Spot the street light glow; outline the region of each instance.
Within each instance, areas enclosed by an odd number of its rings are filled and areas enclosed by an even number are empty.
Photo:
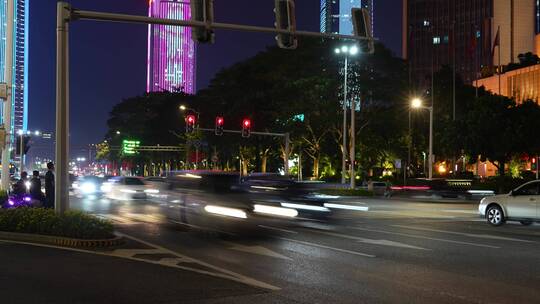
[[[185,111],[187,109],[185,105],[180,105],[179,108],[181,111]]]
[[[116,131],[116,134],[119,135],[122,133],[120,131]]]
[[[422,100],[419,98],[414,98],[411,103],[411,106],[414,108],[418,108],[422,107]]]

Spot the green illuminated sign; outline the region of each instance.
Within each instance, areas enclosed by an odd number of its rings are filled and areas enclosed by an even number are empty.
[[[125,155],[133,155],[137,153],[136,149],[140,146],[140,141],[130,140],[123,140],[122,145],[122,153]]]

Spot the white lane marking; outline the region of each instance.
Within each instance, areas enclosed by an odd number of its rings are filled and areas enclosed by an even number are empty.
[[[283,232],[284,232],[292,234],[298,234],[298,232],[290,230],[286,230],[286,229],[279,228],[263,225],[259,225],[257,226],[263,228],[267,229],[272,230]]]
[[[479,234],[467,233],[458,232],[427,228],[411,226],[401,225],[393,225],[391,226],[397,227],[415,230],[435,232],[437,232],[449,234],[460,235],[475,238],[479,238],[497,240],[514,241],[518,242],[533,243],[537,243],[534,241],[505,237],[483,234]]]
[[[274,237],[277,239],[283,240],[285,241],[297,243],[302,244],[308,246],[316,247],[330,250],[339,252],[344,253],[360,256],[372,258],[374,258],[377,256],[373,255],[349,250],[338,248],[333,247],[320,244],[313,243],[305,241],[297,240],[288,238],[280,237]]]
[[[358,227],[352,227],[352,228],[357,230],[373,232],[394,235],[403,236],[411,238],[413,238],[431,240],[451,243],[467,245],[481,247],[497,249],[501,247],[488,245],[471,243],[467,242],[457,241],[445,239],[435,238],[423,236],[400,233],[381,230],[370,229]]]
[[[133,220],[123,217],[115,215],[109,214],[96,214],[96,216],[97,216],[114,221],[120,224],[124,224],[128,225],[136,223]]]
[[[478,213],[478,211],[472,210],[467,210],[449,209],[447,210],[441,210],[442,212],[453,213],[457,213],[470,214],[477,215]]]
[[[419,218],[442,219],[454,219],[457,217],[455,216],[450,216],[434,214],[424,213],[425,214],[420,214],[413,210],[394,211],[376,210],[372,210],[367,214],[371,213],[372,214],[377,214],[395,217],[402,218]]]
[[[178,253],[161,246],[154,244],[132,236],[122,233],[117,233],[117,234],[154,248],[158,249],[175,256],[181,259],[188,260],[192,262],[217,271],[223,273],[227,274],[227,275],[196,269],[190,267],[180,266],[174,266],[175,268],[179,268],[188,270],[200,273],[205,274],[221,277],[232,280],[249,285],[266,289],[273,290],[280,290],[281,288],[265,283],[220,267],[209,264],[200,260],[195,259]]]
[[[416,246],[398,242],[388,240],[380,239],[379,240],[375,239],[371,239],[354,236],[344,234],[329,232],[320,231],[314,230],[310,230],[310,231],[321,234],[349,239],[364,243],[378,245],[396,247],[412,249],[430,251],[431,249]]]
[[[234,281],[248,285],[265,289],[276,291],[281,289],[281,288],[259,281],[225,269],[182,255],[162,247],[122,233],[117,233],[117,234],[144,244],[151,247],[154,247],[163,253],[167,253],[176,256],[178,261],[183,262],[188,261],[191,263],[196,263],[210,269],[212,269],[219,272],[212,272],[180,265],[172,264],[171,258],[167,258],[156,261],[145,259],[130,257],[129,256],[123,257],[113,255],[109,252],[93,251],[74,248],[64,247],[26,242],[2,240],[2,242],[40,247],[56,249],[75,252],[125,259],[153,264],[180,269],[201,274],[217,277]]]
[[[258,255],[266,256],[281,259],[288,260],[292,260],[292,259],[286,256],[280,254],[269,249],[265,247],[256,245],[254,246],[248,246],[234,243],[230,242],[224,242],[229,245],[230,245],[229,249],[248,253]]]
[[[152,248],[150,249],[117,249],[110,252],[110,255],[112,255],[120,257],[132,257],[139,254],[151,255],[152,254],[167,254],[167,252],[157,249]]]

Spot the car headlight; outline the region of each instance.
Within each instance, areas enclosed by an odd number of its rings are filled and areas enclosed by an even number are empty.
[[[120,191],[124,193],[130,193],[132,194],[137,192],[135,190],[127,189],[121,189]]]
[[[95,192],[97,187],[96,186],[94,183],[86,182],[88,183],[83,183],[80,188],[82,192],[86,194],[90,194]]]
[[[208,205],[204,207],[204,210],[209,213],[219,215],[231,217],[240,218],[246,219],[247,217],[246,213],[242,210],[234,208],[230,208],[226,207],[212,205]]]
[[[156,194],[160,193],[159,192],[159,190],[157,189],[148,189],[144,190],[145,193]]]

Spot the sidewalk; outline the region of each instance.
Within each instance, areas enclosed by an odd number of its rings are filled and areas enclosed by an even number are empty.
[[[0,292],[3,303],[71,303],[169,303],[202,302],[221,299],[227,299],[234,303],[234,297],[249,298],[255,296],[264,297],[269,295],[267,291],[229,280],[184,270],[108,256],[90,254],[59,249],[33,246],[0,241]]]

